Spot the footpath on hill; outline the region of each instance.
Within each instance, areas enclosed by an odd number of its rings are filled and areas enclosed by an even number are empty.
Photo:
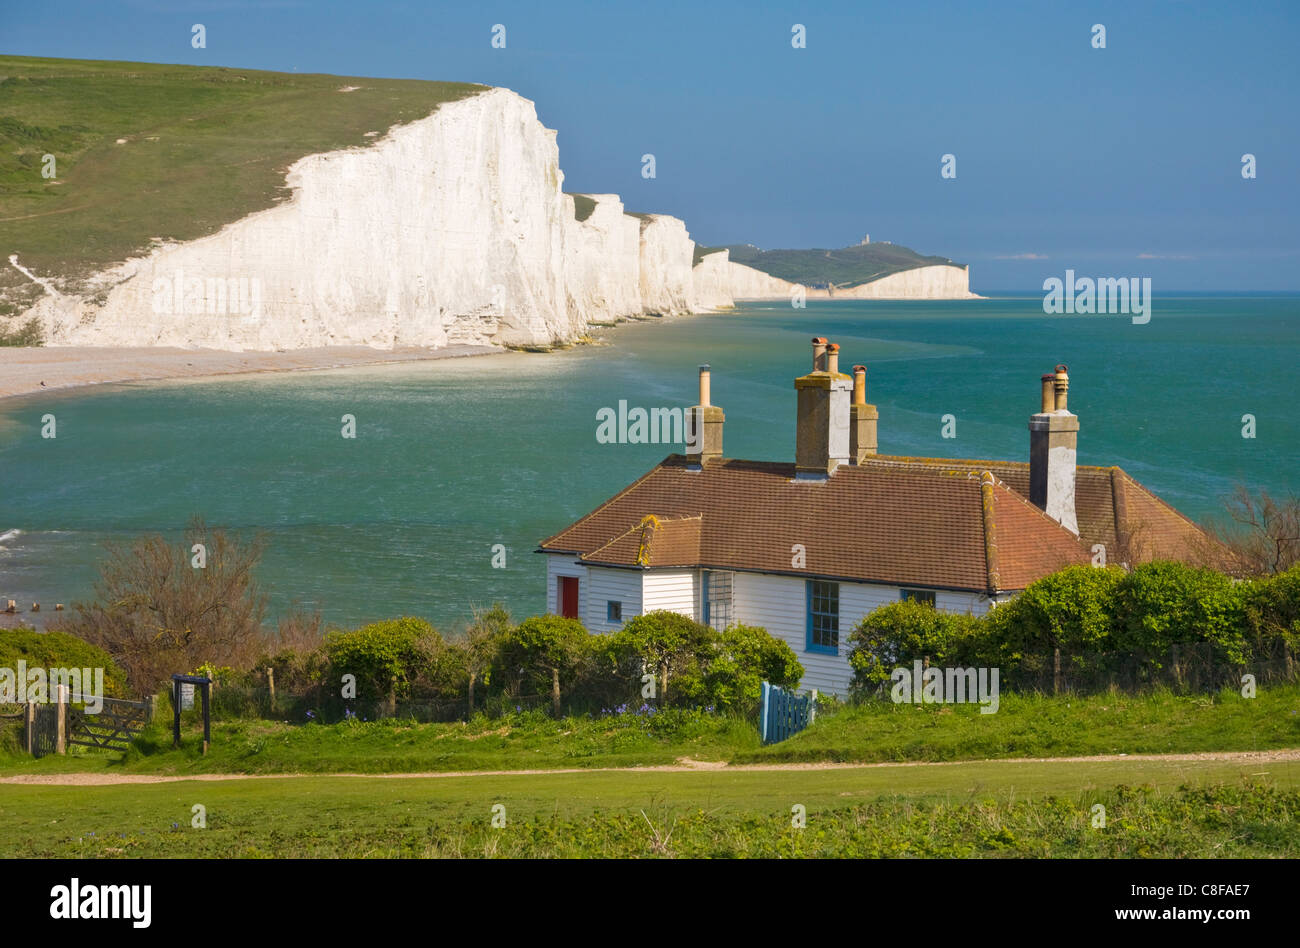
[[[1006,765],[1135,761],[1178,762],[1220,761],[1257,764],[1300,761],[1300,748],[1261,751],[1211,752],[1176,754],[1122,754],[1044,758],[1007,758],[980,760],[931,762],[927,761],[857,763],[817,762],[768,764],[729,764],[717,761],[702,761],[683,756],[676,764],[617,768],[582,768],[376,773],[204,774],[185,775],[115,774],[99,772],[12,775],[0,778],[0,784],[67,786],[103,786],[127,784],[152,784],[191,781],[271,780],[310,777],[402,778],[417,779],[608,773],[725,772],[772,772],[896,768],[959,767],[965,764],[1002,764]]]

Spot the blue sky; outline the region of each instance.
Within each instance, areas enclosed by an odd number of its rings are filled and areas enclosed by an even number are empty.
[[[676,214],[702,244],[750,242],[766,248],[855,244],[864,233],[972,264],[972,289],[1039,291],[1044,279],[1072,268],[1082,275],[1149,276],[1160,290],[1300,290],[1300,123],[1300,3],[1105,2],[905,3],[822,2],[486,3],[98,0],[38,4],[1,0],[0,50],[12,54],[204,64],[292,71],[471,81],[509,87],[535,101],[542,121],[557,130],[566,190],[621,193],[630,209]],[[206,25],[207,49],[190,48],[191,24]],[[1242,179],[1241,156],[1256,155],[1258,178]],[[642,179],[640,157],[655,154],[657,178]],[[943,154],[956,155],[956,179],[939,176]],[[492,25],[506,26],[506,49],[491,48]],[[791,27],[806,26],[807,48],[791,48]],[[1106,49],[1091,47],[1094,23],[1106,26]]]

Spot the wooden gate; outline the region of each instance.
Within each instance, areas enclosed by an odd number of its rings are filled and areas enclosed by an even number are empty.
[[[760,732],[763,744],[768,744],[781,741],[804,729],[812,723],[815,717],[816,691],[802,697],[766,682],[761,685]]]
[[[60,707],[56,704],[29,704],[27,708],[28,751],[36,757],[41,757],[58,752],[59,720]]]
[[[125,750],[150,720],[152,716],[152,699],[132,701],[104,697],[101,711],[95,715],[68,705],[68,743],[77,745],[118,750]],[[72,695],[70,701],[80,701],[82,696]]]

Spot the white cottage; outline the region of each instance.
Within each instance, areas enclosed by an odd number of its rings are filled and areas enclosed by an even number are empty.
[[[850,681],[847,634],[860,619],[881,604],[913,598],[947,611],[981,615],[1034,580],[1068,565],[1094,563],[1098,544],[1115,563],[1189,557],[1203,536],[1195,525],[1117,468],[1076,467],[1077,418],[1067,410],[1068,376],[1064,365],[1042,378],[1042,410],[1031,416],[1029,463],[893,457],[876,454],[877,409],[865,401],[865,366],[854,366],[854,379],[838,372],[838,347],[820,337],[813,340],[813,370],[798,379],[796,458],[794,463],[729,460],[722,456],[723,412],[710,403],[709,366],[700,368],[700,402],[687,413],[688,455],[673,455],[579,521],[539,544],[547,559],[547,610],[581,620],[592,631],[613,632],[629,618],[652,610],[672,610],[720,629],[734,622],[759,626],[790,643],[807,671],[801,687],[843,694]]]

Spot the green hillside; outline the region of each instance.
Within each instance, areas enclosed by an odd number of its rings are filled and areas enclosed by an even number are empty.
[[[294,161],[311,153],[367,144],[396,124],[425,117],[443,103],[462,98],[485,87],[462,83],[362,78],[208,67],[0,56],[0,317],[27,307],[42,291],[7,264],[11,253],[33,272],[75,285],[77,280],[147,249],[153,238],[188,240],[212,234],[227,224],[288,197],[283,176]],[[55,155],[57,176],[51,181],[42,176],[45,154]]]
[[[723,247],[697,247],[694,256],[697,264],[704,255],[724,249],[729,250],[731,260],[788,281],[815,288],[825,288],[833,284],[836,288],[846,288],[869,282],[900,271],[933,265],[952,265],[954,261],[942,256],[924,256],[906,247],[888,243],[874,243],[837,249],[775,250],[764,251],[750,244],[730,245]]]

